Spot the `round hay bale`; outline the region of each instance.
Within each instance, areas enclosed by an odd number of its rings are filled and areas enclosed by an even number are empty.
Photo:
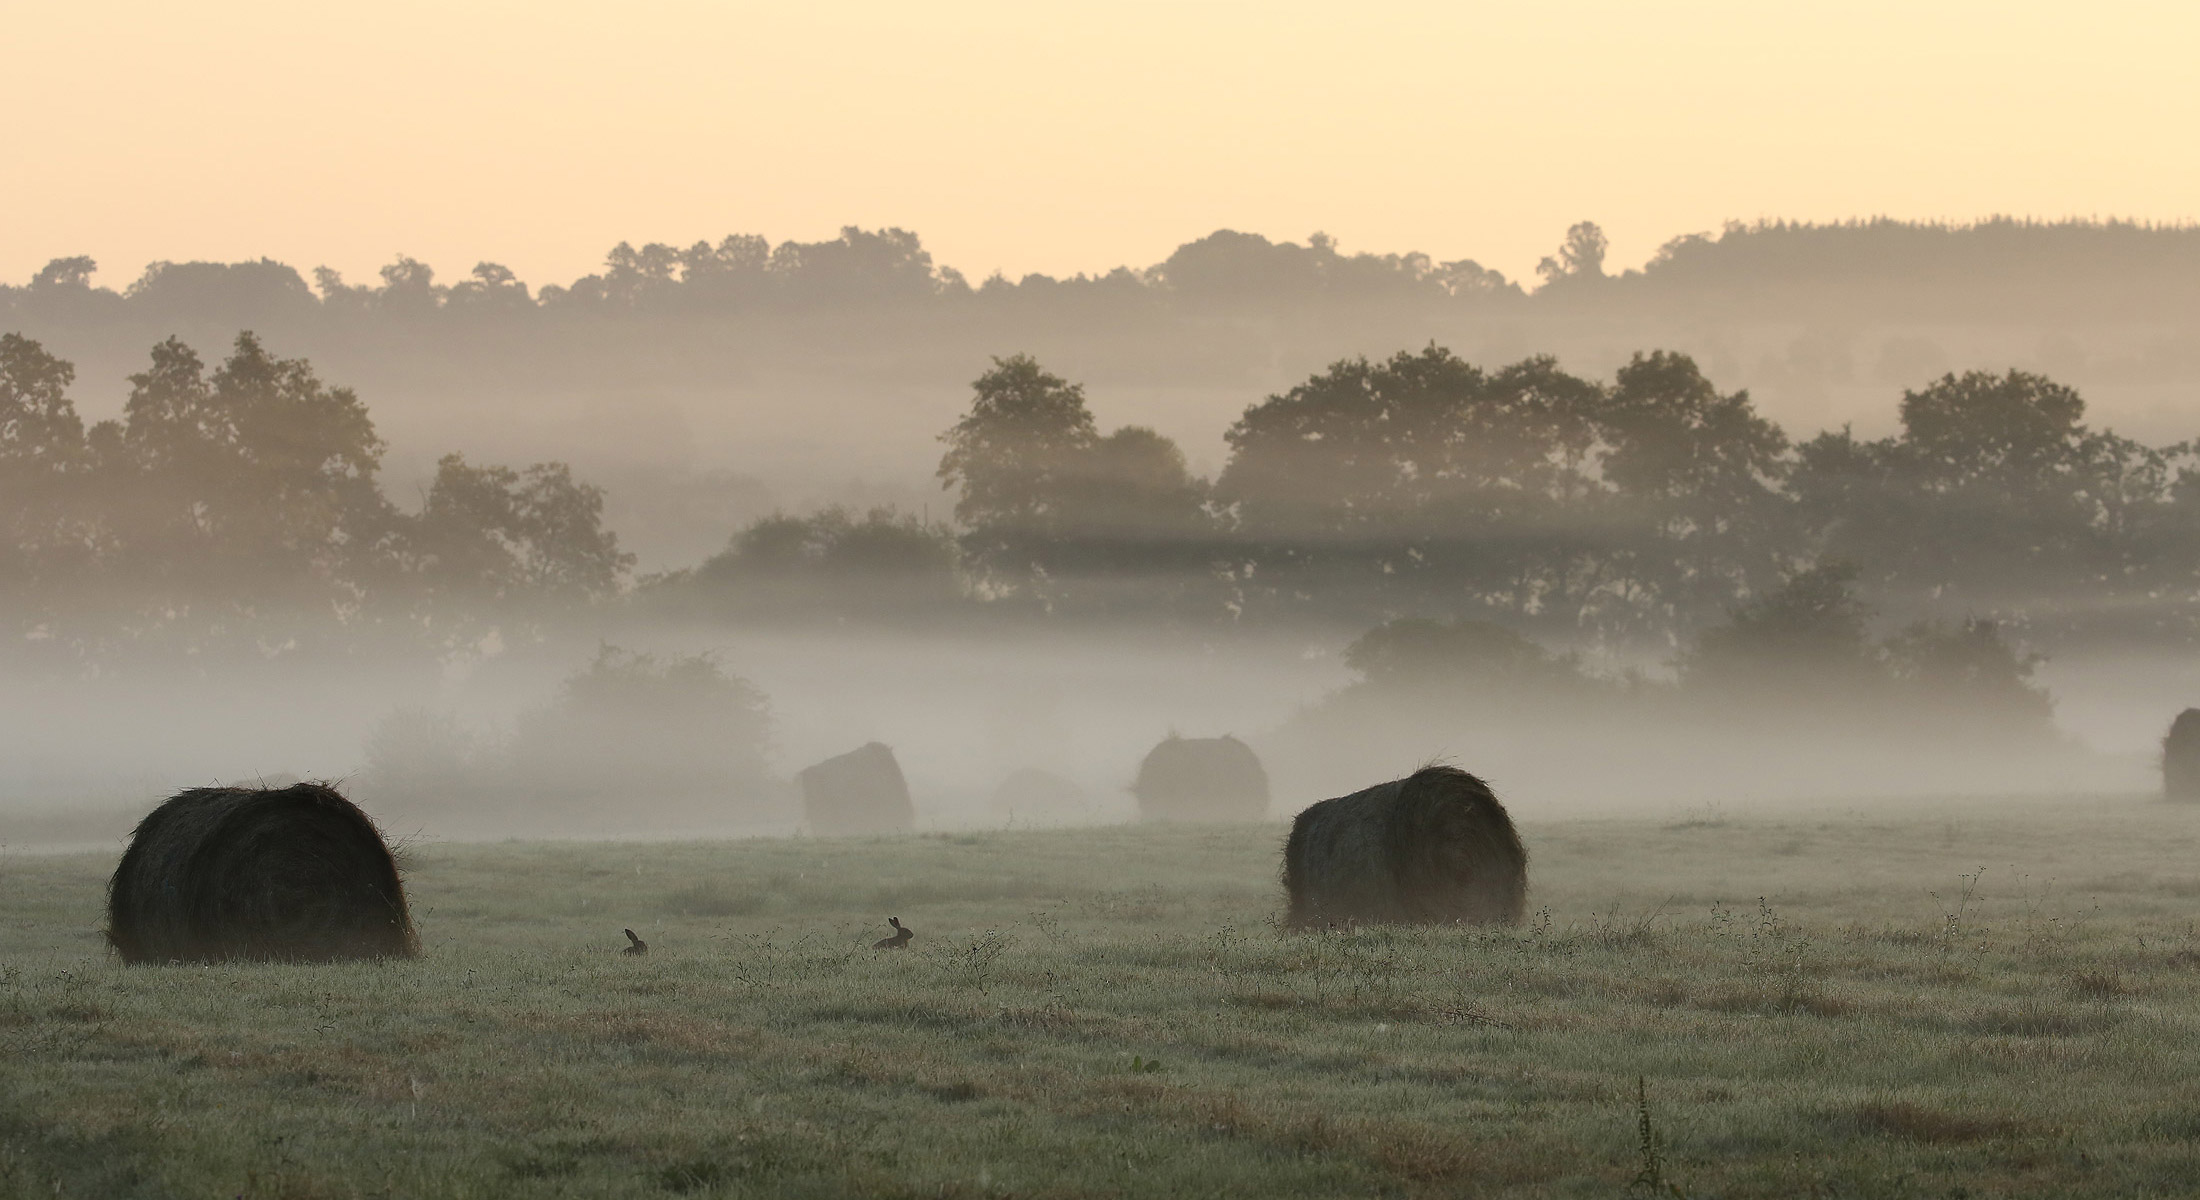
[[[109,884],[108,939],[127,964],[229,960],[323,961],[414,956],[418,949],[397,865],[379,830],[364,813],[326,784],[301,783],[282,788],[209,787],[185,790],[163,803],[138,824]]]
[[[1525,911],[1527,855],[1505,810],[1482,780],[1454,767],[1427,767],[1408,777],[1313,805],[1297,816],[1285,848],[1283,874],[1289,902],[1287,921],[1293,928],[1318,928],[1342,922],[1416,924],[1517,924]]]
[[[914,829],[914,811],[906,781],[891,748],[882,743],[872,742],[850,752],[824,760],[799,772],[805,818],[814,834],[841,835],[907,832]]]
[[[1017,824],[1058,824],[1088,819],[1092,816],[1092,803],[1084,789],[1067,778],[1037,768],[1023,768],[1012,773],[995,790],[991,799],[992,812]]]
[[[1267,774],[1251,748],[1232,735],[1215,738],[1183,738],[1172,734],[1150,751],[1142,762],[1132,792],[1138,799],[1141,818],[1147,821],[1205,822],[1254,821],[1266,817],[1270,798]]]
[[[2200,708],[2187,708],[2176,717],[2163,741],[2162,767],[2165,798],[2178,801],[2200,801]]]

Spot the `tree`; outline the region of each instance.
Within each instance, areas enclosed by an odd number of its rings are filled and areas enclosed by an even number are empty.
[[[941,438],[948,446],[938,473],[944,487],[960,491],[954,514],[967,529],[963,543],[973,564],[993,572],[992,586],[1023,589],[1052,606],[1081,596],[1094,605],[1115,606],[1115,585],[1128,578],[1179,577],[1140,603],[1181,604],[1186,577],[1208,577],[1214,548],[1205,482],[1192,476],[1178,447],[1151,429],[1129,425],[1101,437],[1080,387],[1048,372],[1026,354],[995,360],[995,368],[975,381],[972,409]]]
[[[47,353],[40,343],[13,333],[0,336],[0,471],[12,486],[26,486],[83,466],[86,451],[84,426],[66,392],[76,376],[74,365]]]
[[[819,303],[877,302],[929,298],[960,282],[960,276],[938,270],[916,234],[895,227],[872,232],[848,225],[837,240],[815,243],[783,242],[772,251],[770,265],[788,299],[798,302]]]
[[[2035,373],[1954,373],[1903,396],[1901,434],[1870,443],[1844,433],[1823,435],[1803,447],[1792,482],[1803,533],[1821,551],[1862,564],[1876,589],[1919,612],[2000,613],[2056,621],[2152,621],[2161,611],[2161,598],[2191,594],[2194,559],[2180,552],[2173,472],[2183,448],[2154,449],[2083,424],[2084,402],[2074,390]],[[2103,596],[2146,598],[2144,604],[2102,605]]]
[[[1065,484],[1076,474],[1079,459],[1093,448],[1099,437],[1082,388],[1044,370],[1033,357],[1021,354],[993,360],[995,366],[972,383],[975,394],[970,411],[940,438],[948,447],[936,474],[945,489],[958,490],[955,518],[990,539],[1058,533],[1063,522]]]
[[[493,628],[525,628],[559,611],[606,600],[617,593],[635,558],[619,550],[616,535],[602,526],[603,489],[576,481],[565,463],[543,463],[518,471],[505,466],[468,464],[461,454],[442,457],[420,514],[408,523],[405,544],[422,619],[445,646],[468,645]]]
[[[1233,454],[1216,486],[1217,499],[1232,511],[1257,567],[1291,589],[1310,586],[1309,570],[1322,577],[1324,593],[1340,600],[1370,585],[1420,587],[1458,601],[1531,612],[1562,593],[1592,523],[1580,519],[1601,485],[1585,471],[1602,392],[1594,385],[1564,373],[1548,358],[1529,359],[1490,374],[1434,345],[1378,363],[1349,359],[1248,410],[1225,436]]]
[[[1124,426],[1093,442],[1069,462],[1060,485],[1061,539],[1048,565],[1064,572],[1121,572],[1130,574],[1182,569],[1207,551],[1213,526],[1205,507],[1207,484],[1191,474],[1182,451],[1171,441],[1146,426]]]
[[[238,335],[232,356],[209,375],[192,349],[172,337],[154,348],[150,369],[131,377],[132,390],[120,428],[94,431],[102,506],[117,539],[118,585],[140,598],[150,626],[181,626],[192,639],[235,633],[248,618],[276,612],[332,614],[360,603],[363,578],[387,549],[394,516],[375,482],[383,446],[364,407],[349,389],[327,387],[304,360],[277,359],[249,332]]]
[[[700,240],[679,255],[684,303],[697,307],[719,307],[751,303],[768,297],[773,281],[770,275],[771,246],[767,238],[755,235],[727,235],[715,247]]]
[[[1655,591],[1672,616],[1686,624],[1771,583],[1783,568],[1786,503],[1781,484],[1787,470],[1788,439],[1779,427],[1756,412],[1746,390],[1722,395],[1688,356],[1661,351],[1637,355],[1617,372],[1613,386],[1595,410],[1599,473],[1614,495],[1610,509],[1619,525],[1636,527],[1619,539],[1627,547],[1622,573]]]
[[[1599,280],[1606,277],[1603,264],[1608,248],[1608,238],[1596,223],[1584,221],[1570,227],[1565,240],[1555,256],[1547,256],[1539,261],[1537,272],[1547,286],[1570,281]]]
[[[501,264],[484,261],[476,264],[469,278],[451,286],[446,294],[446,302],[450,307],[480,312],[499,311],[509,312],[530,310],[535,306],[527,285],[519,280],[513,271]]]
[[[641,308],[677,287],[676,273],[681,263],[681,254],[676,248],[662,243],[650,243],[638,251],[622,240],[607,256],[603,285],[605,299],[614,306],[624,308]]]
[[[1932,486],[1945,489],[1982,481],[2022,489],[2083,467],[2089,434],[2082,422],[2086,404],[2076,391],[2045,377],[2013,369],[2001,377],[1981,370],[1946,376],[1922,390],[1906,391],[1900,404],[1903,450],[1915,472]]]
[[[1453,529],[1461,519],[1494,519],[1502,512],[1581,493],[1579,470],[1591,443],[1596,388],[1561,372],[1550,358],[1529,359],[1492,375],[1433,344],[1421,353],[1402,352],[1377,365],[1365,359],[1343,360],[1295,388],[1249,409],[1224,436],[1234,453],[1216,487],[1223,501],[1237,505],[1243,525],[1257,535],[1344,535],[1357,531]]]
[[[82,581],[88,569],[94,534],[82,515],[80,485],[90,458],[84,427],[67,393],[75,374],[73,365],[47,353],[39,343],[15,334],[0,335],[0,596],[12,618],[27,632],[54,620],[66,606],[61,596],[69,584]]]
[[[223,263],[205,262],[174,263],[163,261],[153,263],[123,293],[135,311],[177,317],[217,312],[240,320],[281,320],[312,309],[318,302],[302,277],[292,267],[264,258],[256,262]]]
[[[90,290],[90,277],[99,270],[96,261],[88,256],[71,256],[51,260],[31,279],[30,288],[37,291],[75,291]]]
[[[434,269],[427,264],[400,254],[395,261],[379,269],[383,285],[375,295],[376,306],[383,311],[413,317],[425,317],[431,315],[442,306],[447,289],[434,284]]]

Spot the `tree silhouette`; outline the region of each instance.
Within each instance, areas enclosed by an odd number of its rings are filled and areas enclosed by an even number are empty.
[[[1571,226],[1556,255],[1543,258],[1538,263],[1537,272],[1547,285],[1564,281],[1596,280],[1605,278],[1604,261],[1608,248],[1608,238],[1596,223],[1584,221]]]
[[[1077,460],[1094,446],[1099,437],[1081,387],[1044,370],[1033,357],[1020,354],[994,360],[994,367],[973,382],[974,397],[970,411],[940,438],[948,447],[936,473],[944,488],[959,491],[954,516],[966,526],[994,537],[1059,532],[1064,516],[1064,490],[1077,469]]]

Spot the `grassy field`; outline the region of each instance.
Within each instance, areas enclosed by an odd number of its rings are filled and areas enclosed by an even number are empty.
[[[721,843],[426,845],[407,852],[424,958],[388,965],[120,968],[97,940],[102,885],[113,856],[0,854],[0,1195],[126,1197],[1404,1195],[1980,1196],[2191,1195],[2200,1171],[2200,811],[2129,799],[1939,803],[1522,823],[1533,858],[1529,926],[1279,934],[1275,827],[1067,831]],[[892,913],[919,933],[908,953],[871,952]],[[622,925],[651,941],[646,958],[620,957]]]

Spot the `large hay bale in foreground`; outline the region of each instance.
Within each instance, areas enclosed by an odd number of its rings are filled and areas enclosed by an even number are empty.
[[[1251,748],[1232,735],[1208,739],[1179,737],[1173,734],[1153,748],[1142,762],[1132,791],[1138,800],[1142,819],[1149,821],[1221,822],[1259,820],[1267,815],[1270,794],[1267,774]]]
[[[2165,797],[2170,800],[2200,801],[2200,708],[2187,708],[2176,717],[2163,741],[2162,766]]]
[[[1525,908],[1527,855],[1504,808],[1483,781],[1454,767],[1427,767],[1408,777],[1313,805],[1298,815],[1285,848],[1283,874],[1289,901],[1288,924],[1296,928],[1321,927],[1331,923],[1519,923]]]
[[[141,820],[109,884],[109,940],[126,963],[197,962],[227,960],[321,961],[413,956],[418,948],[397,866],[380,832],[364,813],[326,784],[301,783],[281,788],[210,787],[184,790]]]
[[[813,833],[827,835],[905,832],[914,828],[914,810],[905,778],[891,749],[883,743],[872,742],[849,752],[820,762],[799,772],[805,817]]]

